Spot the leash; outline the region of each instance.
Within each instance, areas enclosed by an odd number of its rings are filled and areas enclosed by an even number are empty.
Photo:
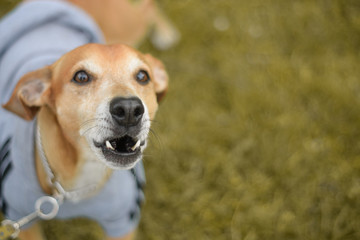
[[[85,188],[72,191],[66,191],[61,184],[57,179],[51,168],[43,149],[40,131],[39,126],[37,127],[36,142],[39,153],[40,158],[45,171],[47,176],[47,180],[50,186],[54,189],[54,193],[50,196],[43,196],[36,200],[34,207],[35,209],[33,212],[18,220],[14,221],[6,219],[1,222],[0,231],[0,240],[13,239],[17,237],[20,232],[21,227],[34,220],[38,218],[45,220],[50,220],[56,217],[60,206],[65,200],[69,200],[75,202],[80,198],[78,197],[84,195],[96,190],[98,186],[95,184],[89,186]],[[51,210],[45,211],[42,209],[46,206],[51,206]]]
[[[80,196],[82,196],[92,192],[96,190],[98,186],[97,184],[93,184],[89,186],[71,191],[66,191],[59,181],[56,177],[52,170],[48,161],[42,145],[42,141],[39,126],[37,128],[37,140],[36,142],[38,150],[39,155],[43,166],[46,173],[47,179],[48,184],[59,194],[63,196],[63,198],[69,200],[76,203]]]

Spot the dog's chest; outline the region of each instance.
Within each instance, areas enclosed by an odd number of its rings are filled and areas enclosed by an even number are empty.
[[[89,197],[95,193],[104,185],[110,174],[109,169],[102,163],[97,160],[93,159],[89,159],[83,162],[78,170],[77,175],[69,188],[76,191],[79,190],[83,193],[78,196],[79,199],[73,199],[76,201]]]

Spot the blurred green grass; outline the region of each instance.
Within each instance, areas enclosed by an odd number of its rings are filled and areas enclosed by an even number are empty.
[[[169,1],[161,0],[160,4],[182,32],[182,39],[179,45],[165,52],[159,52],[146,42],[139,48],[145,52],[149,52],[163,60],[168,69],[171,80],[170,90],[161,107],[153,127],[158,137],[152,137],[145,161],[147,177],[146,201],[137,239],[242,239],[246,240],[267,239],[360,239],[360,67],[360,2],[356,0],[294,0],[254,1],[227,0]],[[95,223],[83,220],[65,222],[55,221],[47,223],[49,239],[101,239],[101,230]],[[88,228],[95,229],[88,234]],[[70,237],[66,232],[74,232]]]

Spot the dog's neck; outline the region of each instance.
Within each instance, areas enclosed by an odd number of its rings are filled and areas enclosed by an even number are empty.
[[[38,114],[37,121],[41,135],[41,144],[46,157],[46,159],[57,180],[59,181],[66,191],[79,190],[95,184],[100,188],[111,175],[111,169],[106,168],[104,164],[97,160],[95,156],[89,150],[82,152],[72,144],[70,143],[59,124],[56,117],[50,109],[46,107],[43,107]],[[48,174],[43,165],[38,148],[35,149],[36,169],[40,185],[46,194],[51,194],[53,190],[48,181]],[[81,140],[75,144],[81,145]]]

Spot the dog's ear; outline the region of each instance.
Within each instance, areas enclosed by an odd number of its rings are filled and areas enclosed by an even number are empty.
[[[50,87],[51,71],[49,67],[47,67],[31,72],[25,75],[20,79],[15,88],[10,99],[3,107],[8,110],[27,120],[32,120],[41,107],[49,100],[50,92]]]
[[[151,67],[153,71],[153,80],[157,97],[157,101],[159,102],[162,100],[166,93],[168,88],[168,77],[164,64],[159,60],[155,58],[149,54],[146,54],[145,57],[146,60]]]

